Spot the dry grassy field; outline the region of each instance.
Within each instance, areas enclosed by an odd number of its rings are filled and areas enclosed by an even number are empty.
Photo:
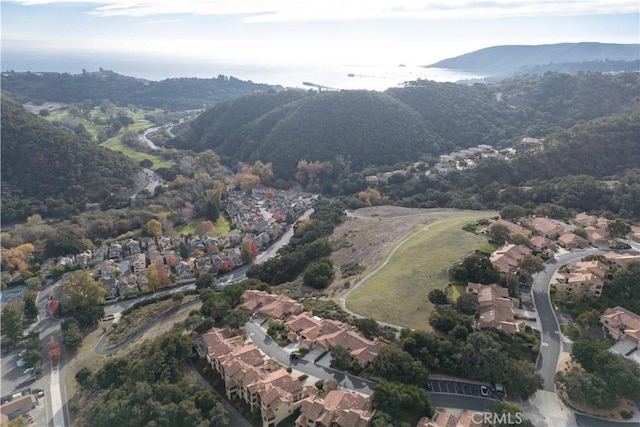
[[[335,247],[340,248],[332,254],[332,260],[337,268],[348,262],[358,262],[367,269],[356,277],[344,278],[338,277],[328,292],[332,296],[338,298],[357,283],[380,267],[394,248],[398,247],[387,263],[347,296],[346,308],[361,315],[404,327],[428,329],[428,317],[433,308],[426,298],[429,291],[436,288],[443,288],[447,285],[446,269],[455,261],[469,254],[486,243],[486,238],[461,230],[465,224],[495,215],[495,212],[466,211],[450,209],[411,209],[385,206],[361,209],[351,213],[349,219],[335,230],[332,240]]]

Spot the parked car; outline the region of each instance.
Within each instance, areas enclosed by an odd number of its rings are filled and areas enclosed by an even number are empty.
[[[22,358],[26,353],[27,351],[26,347],[25,349],[23,349],[18,353],[18,357]]]
[[[26,363],[26,361],[22,358],[17,361],[17,366],[19,367],[23,367]]]
[[[33,374],[34,370],[34,368],[33,367],[29,367],[22,371],[22,375],[28,375]]]
[[[291,353],[289,356],[290,360],[295,360],[300,359],[301,355],[297,353]]]
[[[480,392],[483,397],[488,397],[488,390],[486,386],[481,386],[480,388]]]
[[[32,394],[33,394],[40,398],[43,397],[44,397],[45,393],[44,390],[40,389],[32,389]]]

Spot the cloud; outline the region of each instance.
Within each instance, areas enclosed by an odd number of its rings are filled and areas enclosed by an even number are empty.
[[[246,22],[323,21],[390,19],[422,19],[426,20],[447,19],[476,19],[543,16],[568,16],[629,13],[638,13],[640,7],[637,0],[486,0],[481,1],[465,0],[326,0],[322,2],[303,0],[184,0],[180,1],[172,0],[9,0],[15,3],[28,6],[58,4],[70,4],[91,6],[90,15],[102,17],[124,16],[135,17],[184,14],[221,16],[228,15],[236,15]]]

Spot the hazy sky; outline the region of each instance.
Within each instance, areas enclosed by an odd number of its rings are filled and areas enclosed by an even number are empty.
[[[312,61],[338,63],[391,63],[426,64],[488,46],[504,44],[538,44],[586,41],[638,43],[640,38],[639,0],[485,0],[481,1],[445,0],[428,1],[406,0],[216,0],[2,0],[2,52],[68,53],[87,52],[141,53],[251,64],[262,61],[285,60],[292,64]]]

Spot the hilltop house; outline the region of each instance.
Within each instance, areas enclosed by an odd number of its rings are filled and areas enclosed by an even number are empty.
[[[572,264],[569,268],[568,272],[564,274],[563,278],[558,284],[559,287],[566,287],[569,292],[578,293],[583,296],[597,297],[601,296],[605,278],[610,267],[599,261],[593,261],[583,261]]]
[[[571,232],[567,232],[563,234],[558,238],[558,244],[563,247],[567,249],[582,248],[589,246],[589,242],[585,239]]]
[[[241,297],[242,303],[238,306],[253,313],[257,313],[267,317],[278,319],[283,319],[290,315],[300,313],[304,310],[304,306],[300,303],[290,298],[280,295],[271,294],[265,291],[253,290],[246,290]]]

